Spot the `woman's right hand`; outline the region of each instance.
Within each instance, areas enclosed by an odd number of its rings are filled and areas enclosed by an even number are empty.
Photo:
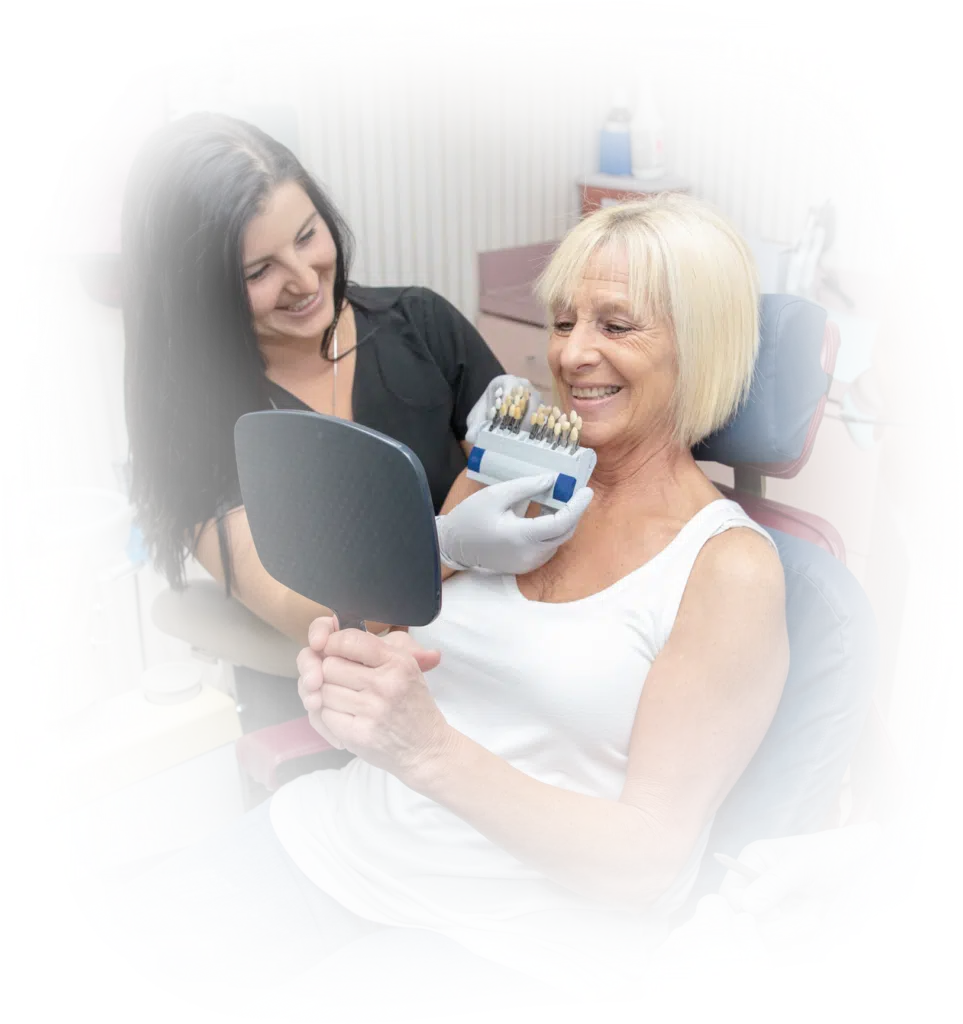
[[[344,744],[327,729],[322,721],[321,711],[323,705],[321,691],[324,682],[322,664],[325,647],[332,633],[339,629],[336,617],[324,616],[315,619],[311,624],[308,631],[309,646],[302,649],[297,656],[297,666],[299,671],[298,692],[313,728],[335,749],[344,749]],[[397,634],[400,643],[413,658],[422,672],[430,671],[438,665],[441,655],[436,651],[424,650],[404,634]]]

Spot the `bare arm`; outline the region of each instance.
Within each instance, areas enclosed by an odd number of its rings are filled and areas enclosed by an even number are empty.
[[[781,563],[764,539],[747,530],[733,530],[709,541],[695,564],[672,634],[648,674],[632,731],[626,783],[618,801],[585,796],[536,781],[449,727],[435,753],[401,774],[404,782],[452,810],[501,847],[563,885],[594,898],[642,907],[659,898],[684,866],[700,834],[756,750],[774,714],[789,666]]]
[[[252,612],[270,625],[301,643],[306,643],[310,622],[320,615],[331,615],[329,609],[294,592],[270,576],[258,557],[245,510],[241,507],[229,511],[223,521],[231,554],[233,595]],[[217,530],[214,521],[209,521],[199,529],[194,555],[202,566],[219,582],[224,582],[224,570],[221,560]]]

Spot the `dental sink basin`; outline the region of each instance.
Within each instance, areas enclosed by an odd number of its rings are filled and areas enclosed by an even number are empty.
[[[83,549],[95,570],[106,566],[124,550],[130,537],[130,527],[133,511],[119,490],[109,490],[98,487],[57,487],[51,490],[28,490],[12,499],[7,506],[11,539],[15,539],[17,549],[22,551],[30,531],[30,513],[36,509],[44,518],[37,519],[37,532],[44,540],[48,551],[76,548]]]

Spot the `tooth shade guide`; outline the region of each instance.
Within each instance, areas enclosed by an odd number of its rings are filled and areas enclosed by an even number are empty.
[[[523,390],[520,394],[513,388],[514,393],[501,398],[501,422],[479,440],[472,453],[474,468],[468,470],[469,478],[488,485],[539,473],[553,473],[553,484],[533,499],[545,509],[563,509],[568,503],[556,497],[556,493],[568,493],[565,487],[558,490],[559,476],[574,479],[576,490],[587,483],[596,464],[595,451],[578,447],[574,409],[563,412],[557,407],[533,402],[534,392]]]

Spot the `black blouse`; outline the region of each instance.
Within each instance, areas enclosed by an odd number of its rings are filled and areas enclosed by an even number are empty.
[[[425,470],[437,515],[453,483],[467,463],[460,443],[465,437],[467,416],[491,379],[505,372],[474,326],[450,302],[426,288],[365,288],[350,286],[347,294],[355,313],[357,346],[352,402],[352,420],[379,431],[407,445],[420,458]],[[299,399],[271,381],[268,394],[277,408],[308,409]]]

